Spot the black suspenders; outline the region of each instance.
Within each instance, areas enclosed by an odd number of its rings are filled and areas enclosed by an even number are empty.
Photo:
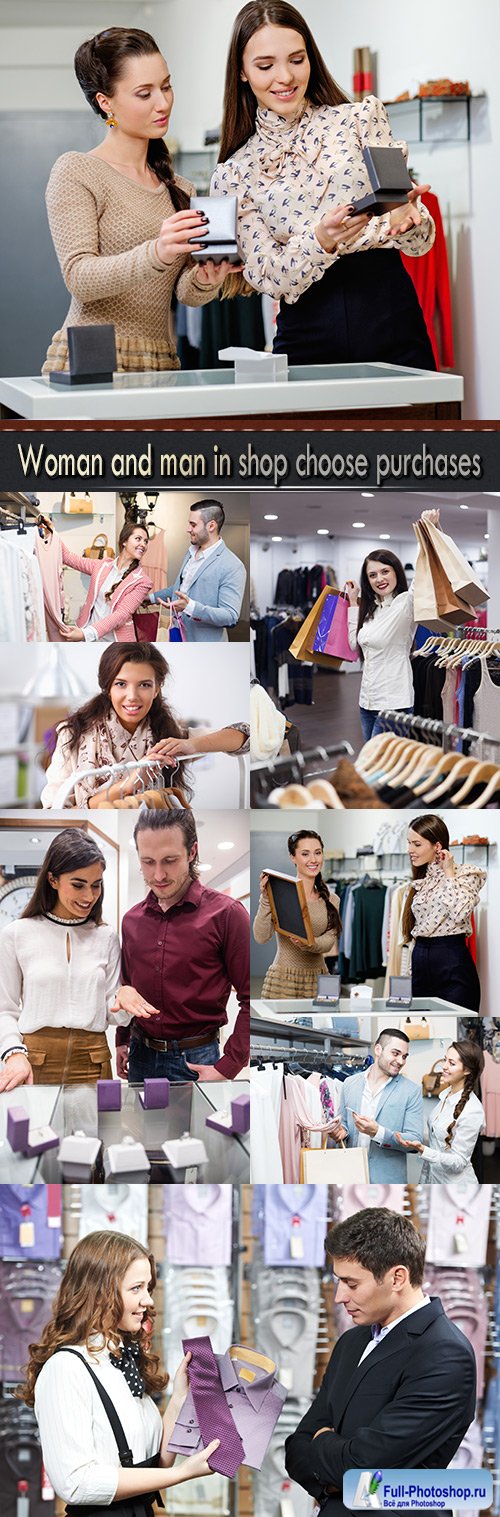
[[[90,1365],[80,1352],[72,1348],[58,1347],[53,1353],[70,1352],[82,1362],[92,1379],[110,1423],[118,1448],[121,1467],[133,1467],[134,1463],[133,1454],[128,1445],[122,1425],[110,1397]]]

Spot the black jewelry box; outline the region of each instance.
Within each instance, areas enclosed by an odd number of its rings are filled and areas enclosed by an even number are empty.
[[[208,225],[202,222],[199,233],[189,238],[189,242],[196,244],[203,243],[203,251],[193,251],[192,258],[198,262],[210,260],[217,264],[224,260],[239,265],[242,261],[237,241],[237,224],[238,202],[236,196],[192,196],[190,202],[190,209],[202,211],[208,220]]]
[[[112,383],[117,363],[115,328],[113,324],[103,323],[92,325],[70,326],[67,330],[69,365],[69,372],[57,371],[51,372],[49,378],[52,383],[66,385],[82,385]]]
[[[355,214],[366,213],[370,215],[381,215],[397,207],[408,203],[408,193],[413,187],[403,153],[398,147],[386,148],[364,147],[363,156],[372,187],[372,191],[354,203]]]

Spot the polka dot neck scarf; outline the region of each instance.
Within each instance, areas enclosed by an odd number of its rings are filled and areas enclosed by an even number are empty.
[[[131,1344],[122,1346],[120,1355],[115,1355],[110,1352],[110,1360],[113,1366],[123,1373],[133,1396],[142,1397],[145,1389],[144,1382],[138,1368],[138,1361],[140,1350],[139,1343],[132,1342]]]

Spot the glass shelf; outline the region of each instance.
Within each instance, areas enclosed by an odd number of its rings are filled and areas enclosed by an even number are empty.
[[[483,92],[475,95],[453,95],[417,96],[407,100],[384,102],[393,125],[397,130],[401,130],[401,117],[406,112],[410,118],[416,118],[416,127],[405,130],[404,135],[409,143],[421,142],[436,144],[443,142],[470,142],[472,138],[474,113],[472,109],[473,104],[479,110],[479,103],[485,101],[487,97]],[[434,132],[429,129],[433,112],[438,128],[445,127]]]

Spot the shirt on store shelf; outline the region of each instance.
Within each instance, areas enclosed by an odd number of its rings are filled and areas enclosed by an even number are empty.
[[[275,1370],[267,1371],[246,1357],[245,1348],[235,1350],[236,1358],[229,1354],[216,1356],[219,1376],[227,1407],[244,1446],[243,1463],[257,1470],[261,1466],[287,1394],[285,1387],[278,1381]],[[198,1422],[194,1396],[190,1389],[177,1420],[168,1447],[170,1451],[190,1455],[204,1446]],[[219,1436],[216,1419],[213,1437]]]
[[[62,1242],[61,1225],[61,1185],[25,1185],[1,1184],[0,1189],[0,1253],[3,1258],[46,1260],[60,1258]]]
[[[79,1224],[79,1239],[95,1231],[106,1231],[123,1233],[132,1237],[146,1247],[148,1240],[148,1187],[142,1184],[102,1184],[94,1187],[80,1186],[81,1208]]]
[[[431,1188],[426,1251],[426,1262],[458,1268],[481,1268],[486,1262],[486,1256],[491,1205],[492,1186],[476,1183],[463,1187],[457,1184],[445,1184]]]
[[[400,1214],[404,1212],[405,1186],[388,1184],[346,1185],[336,1189],[342,1212],[342,1219],[352,1216],[362,1209],[383,1207]]]
[[[61,1268],[56,1264],[18,1264],[0,1261],[0,1381],[19,1379],[28,1365],[30,1345],[38,1340],[51,1315],[53,1300],[61,1284]]]
[[[306,1267],[315,1266],[323,1268],[325,1260],[324,1240],[327,1223],[327,1185],[266,1185],[265,1189],[263,1231],[264,1256],[266,1265],[290,1265]]]
[[[232,1256],[232,1185],[198,1185],[188,1184],[182,1186],[166,1188],[164,1202],[167,1256],[170,1263],[177,1265],[206,1266],[230,1266]]]

